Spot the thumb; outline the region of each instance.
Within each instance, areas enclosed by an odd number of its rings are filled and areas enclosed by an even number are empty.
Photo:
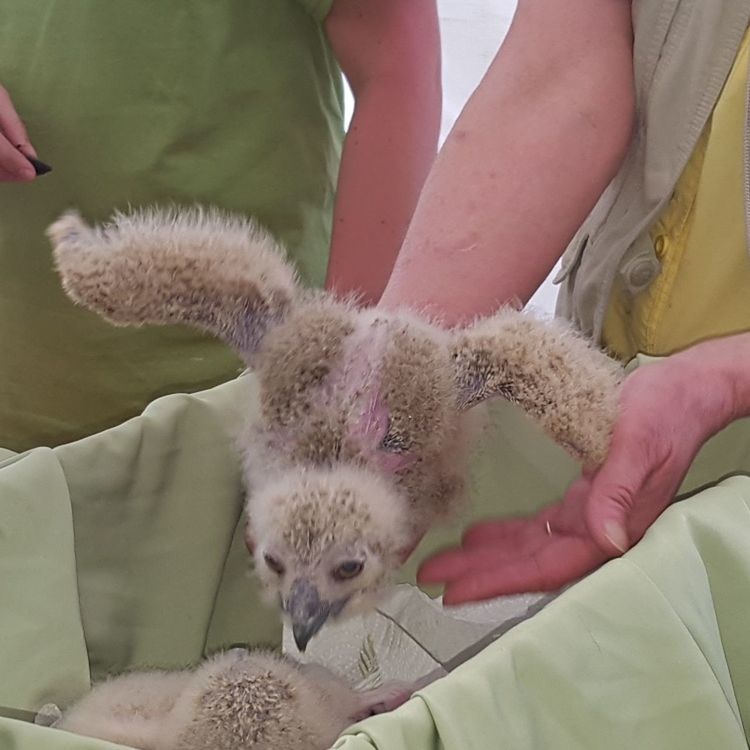
[[[630,518],[642,489],[650,473],[650,467],[638,445],[618,446],[613,444],[610,454],[602,466],[592,480],[585,511],[588,530],[597,546],[609,557],[619,556],[629,549],[631,542],[628,531]]]

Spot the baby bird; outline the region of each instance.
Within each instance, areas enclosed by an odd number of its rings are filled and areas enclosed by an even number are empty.
[[[347,726],[371,715],[391,710],[407,700],[414,688],[403,683],[392,682],[371,690],[357,692],[342,679],[319,665],[303,665],[269,651],[252,651],[233,649],[210,658],[193,670],[136,672],[113,678],[100,684],[61,715],[52,726],[65,731],[149,750],[326,750]]]
[[[219,337],[234,348],[258,377],[261,414],[238,438],[248,493],[246,539],[266,595],[279,602],[301,651],[327,620],[367,609],[432,525],[450,518],[463,500],[468,458],[474,432],[469,410],[487,399],[500,396],[519,405],[576,458],[593,467],[605,457],[616,412],[621,374],[616,364],[567,327],[506,308],[465,328],[447,330],[414,313],[359,309],[324,292],[304,290],[272,237],[252,221],[201,209],[182,212],[148,211],[115,215],[110,224],[90,229],[75,212],[64,215],[48,229],[61,282],[69,297],[118,325],[189,324]]]

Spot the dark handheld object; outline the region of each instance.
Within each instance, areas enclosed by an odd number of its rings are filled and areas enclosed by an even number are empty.
[[[39,176],[46,174],[52,171],[52,167],[49,165],[41,161],[22,152],[23,155],[31,164],[34,167],[36,175]],[[22,144],[20,144],[15,147],[20,150]]]
[[[35,170],[37,176],[43,175],[48,173],[52,171],[52,167],[45,163],[35,158],[26,155],[27,160],[31,163]]]

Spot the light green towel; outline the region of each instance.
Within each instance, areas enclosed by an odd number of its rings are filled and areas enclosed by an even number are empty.
[[[242,488],[234,436],[242,419],[257,415],[256,380],[252,374],[200,394],[168,396],[153,403],[142,416],[78,443],[11,456],[0,463],[0,705],[34,712],[49,700],[62,705],[87,689],[89,677],[133,667],[179,666],[199,660],[206,651],[237,642],[279,644],[280,630],[277,612],[261,606],[241,538]],[[601,747],[604,738],[615,747],[745,747],[737,712],[750,710],[750,665],[744,646],[748,612],[743,600],[750,578],[750,479],[734,479],[670,510],[623,561],[610,564],[561,596],[555,603],[395,713],[366,721],[340,741],[343,748],[532,748]],[[409,582],[420,558],[459,536],[464,525],[482,516],[530,511],[555,499],[578,470],[573,463],[513,406],[497,401],[485,448],[478,455],[473,476],[474,503],[458,524],[428,535],[401,577]],[[692,489],[739,469],[750,473],[750,420],[743,420],[710,441],[697,460],[684,487]],[[28,750],[107,747],[106,743],[74,741],[62,732],[0,718],[0,747]]]
[[[736,477],[670,509],[625,558],[610,563],[559,597],[540,613],[520,625],[449,676],[431,685],[394,713],[373,718],[350,729],[334,746],[338,750],[486,750],[491,747],[518,750],[600,750],[695,750],[748,748],[742,721],[750,719],[750,640],[747,636],[750,619],[750,477]]]

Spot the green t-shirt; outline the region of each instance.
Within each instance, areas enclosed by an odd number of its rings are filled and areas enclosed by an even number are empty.
[[[32,184],[1,184],[0,194],[0,445],[16,450],[66,442],[114,425],[138,413],[150,400],[170,392],[199,390],[238,373],[241,363],[223,345],[183,328],[119,329],[72,305],[62,293],[44,230],[65,208],[76,207],[88,221],[102,221],[114,210],[132,206],[209,204],[255,216],[287,246],[306,281],[321,284],[327,259],[332,207],[343,132],[341,76],[321,25],[332,0],[5,0],[0,7],[0,81],[9,91],[41,159],[53,165],[53,172]]]

